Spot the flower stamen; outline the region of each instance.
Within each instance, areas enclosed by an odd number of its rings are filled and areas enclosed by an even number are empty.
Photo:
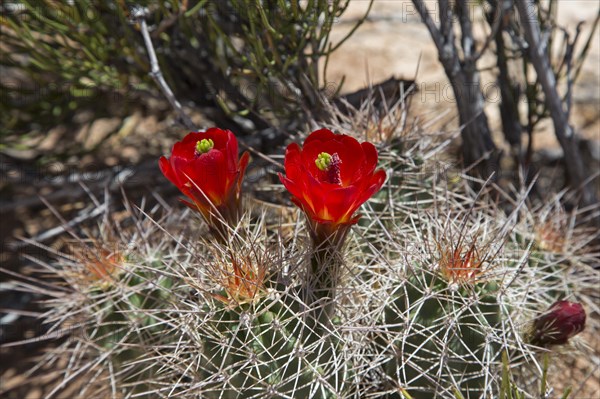
[[[325,152],[321,152],[318,156],[315,161],[316,166],[320,171],[324,172],[325,178],[324,180],[332,184],[341,184],[340,166],[342,162],[337,153],[331,155]]]
[[[318,169],[322,171],[327,171],[329,168],[331,164],[332,160],[332,156],[329,154],[325,152],[321,152],[315,161],[315,163]]]
[[[213,149],[214,145],[214,141],[211,139],[201,139],[203,140],[197,142],[195,150],[196,150],[196,155],[198,156],[206,153]]]

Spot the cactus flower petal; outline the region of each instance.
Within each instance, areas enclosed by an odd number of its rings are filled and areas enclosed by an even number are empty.
[[[579,303],[562,300],[556,302],[543,314],[534,321],[533,328],[533,334],[531,342],[534,344],[543,346],[550,345],[558,345],[567,343],[568,340],[583,330],[585,326],[586,314],[583,306]]]
[[[248,153],[243,154],[240,160],[238,156],[238,145],[237,140],[231,131],[217,128],[211,128],[204,132],[191,132],[173,146],[170,158],[160,157],[159,166],[164,176],[176,186],[204,215],[209,214],[212,208],[238,207],[241,184],[249,158]]]
[[[292,201],[306,213],[310,220],[319,223],[330,223],[334,226],[341,224],[353,224],[359,219],[354,215],[358,208],[380,189],[384,182],[386,175],[383,170],[376,170],[378,156],[375,147],[370,143],[360,143],[352,137],[345,135],[338,135],[326,129],[320,129],[310,134],[302,148],[296,143],[289,144],[284,160],[285,176],[280,173],[280,179],[292,196]]]

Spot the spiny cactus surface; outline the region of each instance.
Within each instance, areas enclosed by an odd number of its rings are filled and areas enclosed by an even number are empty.
[[[599,275],[593,268],[599,255],[589,248],[596,232],[575,228],[578,213],[567,214],[555,206],[537,208],[524,201],[525,193],[510,193],[512,207],[503,210],[483,192],[474,192],[458,172],[448,178],[449,169],[440,156],[447,136],[409,133],[397,140],[378,139],[379,164],[388,176],[380,191],[362,206],[360,221],[346,214],[334,224],[320,225],[329,214],[324,208],[305,210],[316,201],[310,196],[298,202],[301,210],[282,206],[264,206],[246,200],[245,213],[228,219],[217,213],[190,210],[130,209],[126,224],[121,225],[102,217],[96,229],[73,245],[81,250],[59,255],[51,264],[39,262],[45,271],[63,282],[39,291],[51,296],[44,319],[57,330],[76,325],[70,338],[40,360],[40,365],[69,359],[51,396],[58,396],[74,381],[82,377],[90,382],[78,390],[79,397],[276,398],[497,398],[513,390],[533,399],[549,386],[546,376],[554,370],[542,359],[566,346],[572,348],[566,356],[592,355],[593,351],[579,335],[556,347],[538,345],[531,330],[550,305],[560,299],[581,302],[589,314],[597,314],[599,302],[593,291]],[[591,316],[585,329],[598,332],[598,322]],[[342,184],[346,176],[341,168],[333,184]],[[328,173],[328,163],[315,164],[315,168]],[[206,223],[215,223],[219,228],[206,229]],[[570,245],[575,238],[584,245]],[[286,170],[288,179],[295,171]]]

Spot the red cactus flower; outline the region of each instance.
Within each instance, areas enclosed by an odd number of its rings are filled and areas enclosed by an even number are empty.
[[[292,201],[304,211],[310,220],[319,223],[329,223],[335,226],[342,224],[350,225],[358,222],[358,216],[353,216],[359,207],[381,188],[386,176],[383,170],[376,170],[378,156],[376,148],[369,142],[360,143],[352,137],[345,135],[338,135],[325,128],[311,133],[305,141],[302,149],[294,142],[287,147],[285,158],[285,176],[279,175],[281,181],[292,196]]]
[[[192,132],[185,136],[182,141],[175,143],[170,158],[160,157],[159,165],[162,172],[181,192],[194,202],[181,201],[193,209],[198,210],[208,219],[216,209],[225,220],[231,223],[237,222],[239,210],[241,184],[249,158],[249,153],[245,152],[239,160],[237,139],[231,131],[217,128],[211,128],[204,132]]]
[[[578,303],[561,300],[556,302],[550,307],[548,311],[536,319],[533,326],[533,333],[531,341],[532,343],[540,346],[565,344],[569,338],[573,337],[584,329],[586,318],[586,314],[582,305]]]

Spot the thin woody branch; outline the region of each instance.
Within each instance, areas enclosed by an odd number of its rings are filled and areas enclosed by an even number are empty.
[[[462,33],[461,38],[461,42],[464,54],[465,61],[465,65],[474,66],[475,64],[472,57],[475,43],[473,35],[472,23],[470,18],[469,11],[469,3],[464,0],[457,0],[457,10]]]
[[[476,51],[470,58],[473,63],[477,62],[483,55],[488,48],[491,43],[497,36],[500,29],[505,10],[505,1],[500,1],[496,8],[491,26],[491,31],[480,50]]]
[[[150,75],[157,84],[169,102],[172,107],[177,113],[182,123],[190,130],[198,130],[189,116],[185,112],[164,78],[160,68],[148,29],[144,12],[139,12],[136,17],[140,24],[140,27],[148,53],[151,66],[151,70]]]
[[[589,181],[587,172],[578,148],[578,138],[569,123],[567,113],[557,89],[556,78],[552,69],[542,41],[539,24],[536,18],[532,17],[531,11],[535,5],[529,0],[520,0],[516,3],[525,39],[528,45],[528,53],[545,96],[545,101],[553,121],[556,136],[564,152],[567,173],[571,187],[580,191],[581,197],[580,201],[584,206],[596,203],[595,195]]]
[[[450,3],[446,0],[438,0],[440,24],[438,29],[423,1],[424,0],[412,0],[415,7],[429,31],[438,51],[439,59],[452,86],[456,99],[463,141],[463,158],[465,167],[476,165],[475,173],[486,179],[497,172],[499,152],[492,139],[488,121],[483,109],[484,105],[484,100],[481,88],[479,72],[476,67],[477,57],[473,57],[474,45],[472,26],[466,2],[461,0],[458,4],[463,52],[466,56],[461,60],[455,39],[453,24],[454,17]]]
[[[429,31],[432,38],[439,52],[444,48],[443,47],[444,40],[439,30],[435,24],[422,0],[413,0],[413,4],[414,4],[423,22],[426,26]]]

